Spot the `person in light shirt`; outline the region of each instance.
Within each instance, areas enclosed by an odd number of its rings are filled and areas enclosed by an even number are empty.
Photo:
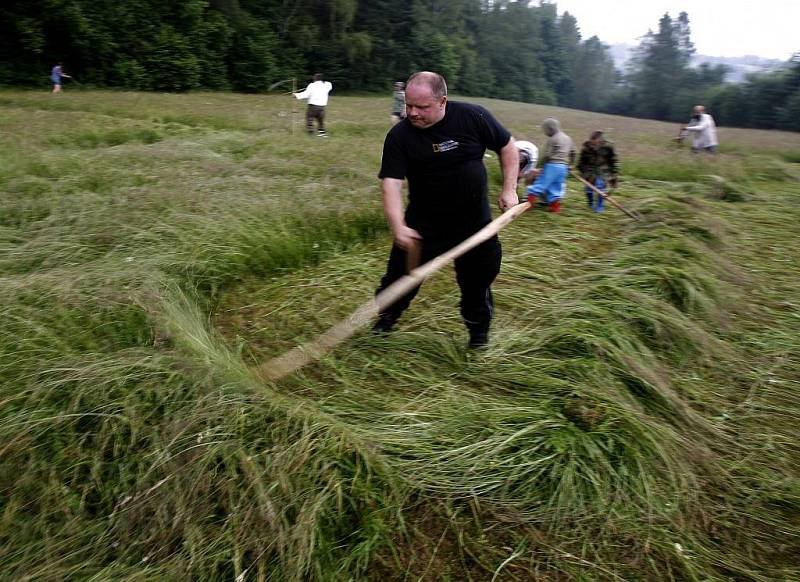
[[[683,128],[684,131],[692,134],[693,139],[692,152],[697,154],[701,150],[711,154],[716,154],[718,144],[716,126],[713,117],[709,114],[705,113],[705,107],[701,105],[694,106],[692,120],[688,125]]]
[[[536,168],[538,160],[538,147],[529,141],[521,140],[517,140],[513,143],[519,151],[519,179],[524,181],[526,186],[532,183],[536,175],[534,171]]]
[[[308,99],[308,104],[306,115],[307,130],[310,136],[314,134],[314,123],[316,120],[317,128],[317,135],[321,137],[327,137],[324,123],[325,117],[325,112],[328,101],[328,95],[332,89],[332,85],[329,81],[324,81],[321,73],[316,73],[313,78],[313,82],[308,85],[305,90],[294,94],[297,99]]]

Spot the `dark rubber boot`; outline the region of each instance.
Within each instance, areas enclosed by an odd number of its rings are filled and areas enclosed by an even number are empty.
[[[487,331],[470,331],[470,336],[468,344],[468,349],[480,350],[487,349],[488,347],[489,340]]]
[[[394,317],[384,314],[377,319],[372,328],[372,333],[376,335],[389,334],[387,333],[391,332],[397,320]]]

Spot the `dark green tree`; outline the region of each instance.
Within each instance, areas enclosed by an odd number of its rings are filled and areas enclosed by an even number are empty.
[[[643,117],[666,120],[670,118],[672,101],[686,81],[691,55],[694,49],[689,39],[689,23],[687,14],[682,12],[678,19],[673,20],[667,13],[660,19],[658,33],[648,32],[639,47],[629,79],[634,99],[634,109],[631,113]]]
[[[574,103],[576,93],[581,90],[582,80],[577,74],[577,70],[582,53],[581,36],[576,18],[566,12],[558,20],[558,25],[560,41],[565,53],[565,70],[566,74],[561,83],[555,87],[560,104],[570,105]],[[605,52],[605,48],[601,49]]]
[[[574,73],[575,85],[568,104],[573,107],[586,110],[601,111],[607,110],[615,89],[616,79],[616,72],[613,60],[606,47],[596,35],[581,44],[578,51]]]
[[[522,2],[496,2],[484,16],[479,34],[478,51],[488,59],[490,69],[495,79],[495,83],[488,93],[491,96],[505,99],[541,103],[556,103],[556,96],[545,76],[545,67],[540,56],[546,51],[540,35],[541,28],[539,10]]]
[[[572,40],[564,37],[560,27],[555,4],[542,3],[537,13],[540,28],[539,35],[541,39],[541,43],[546,49],[546,55],[541,59],[544,70],[544,77],[556,96],[556,101],[565,101],[572,89],[572,66],[574,62],[568,51],[567,42]]]

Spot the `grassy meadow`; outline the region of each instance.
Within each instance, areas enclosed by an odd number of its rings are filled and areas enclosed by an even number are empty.
[[[604,129],[617,147],[623,169],[617,199],[644,217],[636,223],[609,205],[603,214],[590,213],[577,183],[572,180],[560,216],[531,210],[501,232],[504,266],[494,287],[496,315],[488,351],[468,352],[451,268],[432,277],[391,335],[376,337],[363,330],[323,359],[274,384],[258,378],[256,366],[325,331],[370,297],[381,277],[391,240],[383,218],[377,174],[392,98],[331,96],[327,140],[305,136],[302,105],[285,96],[202,93],[183,95],[66,90],[63,94],[0,90],[0,580],[409,580],[653,580],[800,580],[800,361],[800,134],[720,128],[720,156],[694,156],[673,142],[675,125],[533,105],[479,99],[519,138],[542,144],[541,119],[553,114],[579,145],[593,129]],[[487,159],[496,200],[500,176],[495,155]]]

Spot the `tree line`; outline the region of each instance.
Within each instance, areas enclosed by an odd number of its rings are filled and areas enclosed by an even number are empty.
[[[704,64],[697,68],[689,67],[690,59],[695,50],[690,37],[689,15],[683,11],[676,19],[666,14],[660,18],[656,32],[648,31],[635,51],[635,55],[612,99],[606,103],[604,110],[613,113],[670,121],[683,121],[694,104],[703,104],[719,124],[729,126],[800,131],[800,53],[796,53],[783,70],[750,76],[746,84],[724,83],[728,69],[723,65],[711,66]]]
[[[800,130],[800,63],[796,62],[786,70],[753,78],[743,86],[723,83],[726,70],[722,66],[693,69],[688,65],[692,50],[688,15],[661,18],[657,31],[645,34],[628,71],[617,71],[607,47],[596,36],[583,40],[577,19],[568,13],[558,14],[556,3],[501,0],[129,0],[12,0],[0,5],[0,85],[44,85],[51,67],[60,61],[86,85],[157,91],[182,91],[201,89],[262,92],[277,81],[290,78],[304,79],[319,70],[342,91],[388,91],[393,82],[423,68],[443,73],[452,92],[682,122],[693,104],[703,102],[721,124]]]

